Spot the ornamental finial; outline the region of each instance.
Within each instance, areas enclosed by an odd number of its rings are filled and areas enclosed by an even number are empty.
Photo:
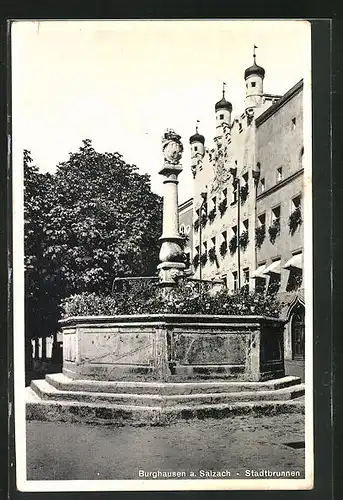
[[[254,47],[253,52],[254,64],[256,64],[256,49],[258,48],[255,44]]]
[[[164,159],[165,164],[178,165],[179,162],[182,156],[183,149],[183,145],[181,141],[181,136],[176,133],[173,129],[166,129],[162,138],[162,148]]]

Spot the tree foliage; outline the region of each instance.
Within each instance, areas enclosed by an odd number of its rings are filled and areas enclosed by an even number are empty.
[[[158,239],[161,234],[161,198],[151,192],[149,175],[140,175],[136,166],[127,164],[119,153],[99,153],[94,150],[91,141],[87,139],[76,153],[71,153],[68,160],[58,165],[55,174],[41,174],[33,164],[28,152],[24,152],[25,198],[25,250],[26,280],[28,293],[27,310],[35,320],[31,326],[31,336],[37,335],[37,330],[40,326],[39,334],[50,334],[56,325],[59,314],[58,305],[62,299],[70,295],[83,292],[110,293],[114,277],[155,274],[158,261],[159,243]]]

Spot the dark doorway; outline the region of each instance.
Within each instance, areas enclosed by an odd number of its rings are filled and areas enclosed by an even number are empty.
[[[304,360],[305,354],[305,310],[304,305],[298,304],[294,310],[291,320],[292,340],[292,351],[294,360]]]

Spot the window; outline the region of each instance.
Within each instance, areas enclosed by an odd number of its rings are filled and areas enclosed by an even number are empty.
[[[266,280],[264,277],[260,276],[255,278],[255,291],[258,293],[263,293],[265,292],[266,284]],[[263,262],[258,262],[257,267],[262,267],[260,266],[266,265],[266,261],[261,261]]]
[[[249,272],[249,268],[245,268],[244,270],[243,268],[243,283],[245,287],[249,290],[249,279],[250,277]]]
[[[272,223],[276,222],[274,221],[280,222],[281,208],[280,204],[279,206],[276,207],[272,209]]]
[[[248,88],[248,83],[246,83],[246,88]]]
[[[194,148],[195,153],[196,152],[198,151],[198,147],[196,145]]]
[[[292,130],[294,130],[296,126],[296,117],[293,117],[292,120]]]
[[[222,200],[227,199],[227,189],[226,187],[223,191],[222,196]]]
[[[258,218],[258,226],[264,229],[265,229],[266,215],[265,213],[258,215],[257,220]]]
[[[265,190],[265,179],[263,178],[260,179],[261,192],[264,192]]]
[[[266,224],[266,214],[264,213],[257,216],[257,224],[255,230],[255,237],[256,249],[260,249],[265,239],[266,231],[265,222]]]
[[[291,212],[299,208],[301,208],[301,197],[302,196],[298,195],[292,199],[291,202]]]
[[[237,225],[236,225],[232,227],[232,230],[233,236],[236,235],[237,235]]]
[[[180,234],[185,234],[185,226],[186,225],[182,224],[180,226]]]
[[[303,168],[303,163],[304,151],[304,147],[302,147],[300,151],[299,158],[299,167],[302,168]]]
[[[256,82],[252,82],[251,85],[252,87],[256,87]]]
[[[227,241],[227,231],[223,231],[222,233],[222,237],[224,241]]]
[[[301,224],[302,224],[301,201],[301,197],[302,196],[298,195],[291,200],[291,208],[290,215],[288,221],[289,230],[291,235],[293,235]]]
[[[216,210],[216,197],[213,197],[212,200],[212,209]]]
[[[282,181],[283,177],[282,167],[278,167],[277,170],[277,182],[278,182]]]
[[[237,271],[233,271],[235,272],[232,272],[233,284],[233,290],[236,291],[237,291],[238,287],[238,275]]]
[[[220,118],[221,120],[224,119],[224,114],[220,114]]]
[[[247,219],[243,221],[243,230],[248,232],[249,228],[249,220]]]

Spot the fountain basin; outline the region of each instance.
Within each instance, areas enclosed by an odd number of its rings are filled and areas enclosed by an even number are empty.
[[[218,379],[244,381],[260,381],[284,377],[283,331],[285,323],[279,319],[257,316],[198,315],[176,314],[142,314],[144,315],[98,316],[72,317],[60,321],[63,334],[63,374],[72,379],[111,381],[130,380],[175,382],[189,380]]]

